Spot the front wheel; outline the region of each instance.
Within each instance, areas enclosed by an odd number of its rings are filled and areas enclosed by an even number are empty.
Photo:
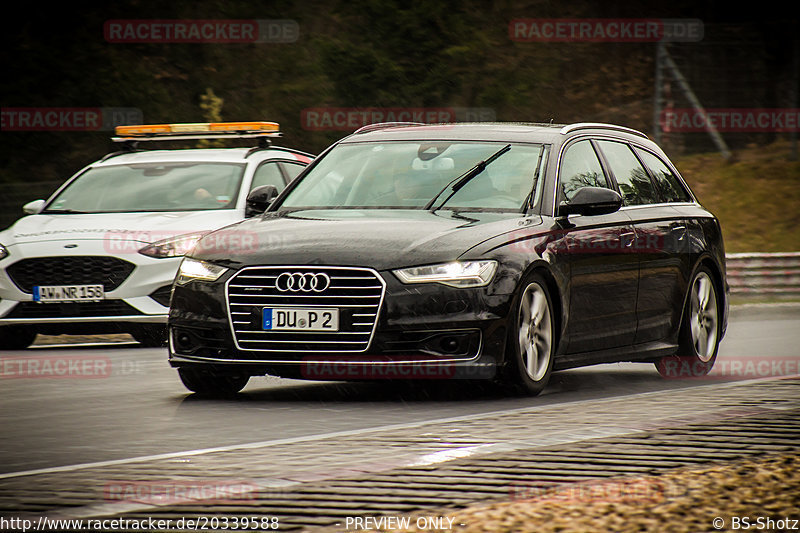
[[[0,327],[0,350],[21,350],[29,347],[34,341],[37,335],[35,331],[29,329],[10,326],[3,327]]]
[[[183,367],[178,369],[179,377],[187,389],[196,393],[208,395],[228,395],[240,392],[247,384],[250,376],[241,374],[218,373],[209,370]]]
[[[679,337],[679,350],[675,356],[663,358],[655,364],[662,377],[699,377],[707,375],[711,370],[715,362],[719,347],[721,323],[719,309],[719,301],[711,273],[704,266],[694,276],[683,315]]]
[[[525,279],[515,302],[511,315],[507,354],[509,361],[507,368],[507,381],[517,390],[529,395],[537,395],[544,389],[550,377],[553,366],[555,346],[555,337],[552,301],[546,284],[540,276],[532,275]]]

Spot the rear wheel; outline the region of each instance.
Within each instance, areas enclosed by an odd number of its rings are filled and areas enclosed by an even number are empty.
[[[249,380],[250,375],[227,373],[222,373],[201,369],[184,367],[178,369],[179,376],[186,388],[193,392],[210,395],[226,395],[238,393],[245,387]]]
[[[719,309],[719,302],[712,275],[707,268],[703,267],[694,276],[684,312],[679,337],[679,350],[675,356],[666,357],[657,362],[656,366],[660,374],[665,377],[699,377],[708,374],[714,365],[719,347],[721,323]]]
[[[539,275],[531,275],[523,282],[512,312],[511,329],[509,335],[507,356],[509,360],[507,371],[507,382],[513,385],[516,390],[531,395],[537,395],[544,389],[552,373],[555,345],[554,321],[552,314],[552,302],[545,281]]]
[[[24,349],[30,346],[36,338],[37,334],[35,331],[29,329],[16,327],[10,326],[12,327],[0,327],[0,350],[19,350]]]

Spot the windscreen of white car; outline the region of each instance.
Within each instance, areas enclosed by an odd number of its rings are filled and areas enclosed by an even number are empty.
[[[537,191],[537,170],[542,164],[543,145],[494,142],[393,141],[389,142],[349,143],[338,145],[322,158],[286,196],[278,209],[344,209],[351,208],[388,209],[423,209],[432,207],[457,210],[520,210]],[[491,159],[484,169],[471,175],[470,170],[480,163]],[[455,192],[451,187],[466,175]]]
[[[73,180],[50,201],[43,213],[95,213],[185,211],[232,209],[235,205],[245,168],[244,164],[196,162],[125,164],[90,168]]]

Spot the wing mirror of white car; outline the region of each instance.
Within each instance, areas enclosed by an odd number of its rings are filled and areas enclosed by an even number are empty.
[[[37,214],[42,211],[45,204],[45,200],[39,199],[30,202],[24,205],[22,209],[25,214]]]
[[[246,199],[246,206],[245,217],[251,217],[264,212],[275,198],[278,194],[278,189],[273,185],[264,185],[255,188],[249,193]]]

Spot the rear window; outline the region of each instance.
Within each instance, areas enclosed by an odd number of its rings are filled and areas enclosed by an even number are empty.
[[[601,140],[598,144],[620,189],[625,205],[638,205],[660,203],[658,192],[655,188],[651,179],[631,149],[627,144],[618,142]]]
[[[636,152],[655,178],[660,192],[665,202],[687,202],[691,201],[691,197],[684,187],[680,180],[661,159],[651,153],[636,147]]]

